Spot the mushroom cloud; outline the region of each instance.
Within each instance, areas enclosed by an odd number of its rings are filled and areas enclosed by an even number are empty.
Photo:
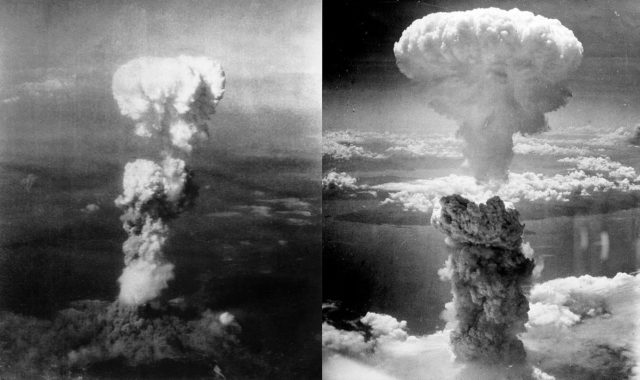
[[[410,79],[425,84],[428,104],[438,112],[457,121],[459,125],[458,135],[464,140],[464,156],[478,180],[505,179],[513,154],[512,135],[517,132],[529,134],[548,130],[548,124],[545,114],[563,106],[572,95],[566,85],[567,77],[580,65],[583,48],[572,32],[557,20],[514,9],[481,8],[467,11],[433,13],[412,23],[394,45],[394,52],[399,70]]]

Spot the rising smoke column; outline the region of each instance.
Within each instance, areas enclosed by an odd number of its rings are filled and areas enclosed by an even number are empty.
[[[122,217],[123,227],[129,236],[123,245],[125,268],[119,280],[121,287],[119,302],[129,305],[140,305],[157,298],[173,277],[173,266],[164,255],[163,249],[169,234],[168,221],[176,217],[193,203],[198,191],[192,180],[194,174],[187,167],[183,158],[188,157],[195,139],[208,137],[208,129],[217,104],[224,94],[225,75],[220,65],[207,58],[182,56],[175,58],[139,58],[125,64],[116,71],[113,78],[112,91],[121,113],[136,122],[135,133],[142,137],[158,140],[163,144],[162,159],[159,163],[142,158],[126,164],[123,182],[123,192],[116,200],[116,205],[125,211]]]
[[[438,112],[459,122],[458,132],[464,141],[464,154],[476,177],[481,180],[493,178],[504,179],[513,155],[512,135],[516,132],[533,133],[549,129],[545,114],[565,105],[571,94],[564,82],[569,74],[580,65],[583,48],[572,32],[558,21],[515,9],[507,11],[494,8],[458,12],[434,13],[413,22],[393,46],[399,70],[410,79],[423,83],[427,90],[428,104]]]
[[[458,360],[488,364],[523,364],[525,360],[524,346],[515,334],[524,332],[529,305],[522,288],[530,279],[534,266],[533,261],[525,257],[521,248],[524,225],[519,222],[517,209],[507,209],[499,197],[490,198],[485,204],[476,204],[458,195],[444,196],[432,216],[432,224],[447,235],[452,254],[447,262],[447,276],[451,279],[457,325],[451,333],[452,348]]]

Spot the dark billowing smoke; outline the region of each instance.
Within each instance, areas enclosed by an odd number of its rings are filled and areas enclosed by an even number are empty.
[[[528,317],[529,303],[521,287],[529,282],[535,263],[524,256],[521,248],[524,225],[519,222],[517,209],[507,209],[499,197],[490,198],[485,204],[476,204],[458,195],[442,197],[438,206],[434,210],[431,223],[445,234],[453,252],[447,262],[446,275],[451,279],[457,325],[451,335],[453,350],[458,360],[486,364],[524,364],[526,355],[522,342],[517,338],[517,334],[525,331],[525,325]]]
[[[0,313],[0,341],[12,350],[0,349],[0,363],[3,367],[3,375],[15,374],[15,378],[77,378],[69,375],[87,373],[96,375],[122,366],[130,377],[136,368],[146,368],[138,378],[199,378],[208,373],[207,378],[218,378],[215,373],[222,373],[221,366],[226,374],[243,372],[243,368],[233,368],[236,361],[254,371],[259,364],[251,360],[238,344],[239,325],[231,314],[199,310],[183,302],[133,308],[117,302],[97,301],[80,301],[72,303],[70,308],[61,311],[51,320],[41,320],[8,313]],[[159,363],[166,363],[170,368],[159,368]],[[111,373],[106,378],[120,377]],[[172,369],[178,373],[162,373]]]
[[[465,141],[464,154],[477,179],[505,179],[513,155],[512,135],[517,132],[528,134],[547,130],[548,126],[545,114],[565,105],[571,94],[564,82],[569,74],[580,65],[583,48],[572,32],[558,21],[515,9],[509,11],[493,8],[460,12],[434,13],[413,22],[404,32],[394,47],[397,64],[401,72],[411,79],[426,84],[428,104],[437,111],[459,122],[458,134]]]

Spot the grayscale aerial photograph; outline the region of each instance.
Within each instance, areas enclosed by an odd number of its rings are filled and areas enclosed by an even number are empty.
[[[640,380],[640,2],[633,0],[0,0],[0,380]]]
[[[321,13],[321,1],[145,0],[1,0],[0,13],[0,379],[321,379]]]
[[[322,168],[323,257],[322,354],[324,380],[373,380],[640,379],[638,321],[640,242],[640,6],[636,1],[549,0],[491,1],[377,1],[323,2],[323,113]]]

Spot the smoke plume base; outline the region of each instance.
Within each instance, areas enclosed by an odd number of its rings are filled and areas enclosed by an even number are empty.
[[[3,366],[2,374],[15,373],[17,378],[39,378],[44,375],[53,378],[66,378],[71,375],[99,375],[100,369],[110,371],[117,370],[127,377],[146,367],[146,375],[155,378],[166,377],[166,373],[160,373],[162,363],[181,368],[197,377],[205,375],[212,376],[215,369],[223,368],[227,375],[236,371],[239,363],[255,370],[259,363],[252,362],[238,345],[240,328],[233,315],[195,308],[184,302],[177,300],[168,304],[151,304],[141,307],[128,307],[117,302],[111,303],[103,301],[79,301],[72,304],[70,308],[60,311],[53,320],[39,320],[4,312],[0,324],[0,340],[10,343],[0,350],[0,362]],[[145,377],[144,371],[140,377]]]

